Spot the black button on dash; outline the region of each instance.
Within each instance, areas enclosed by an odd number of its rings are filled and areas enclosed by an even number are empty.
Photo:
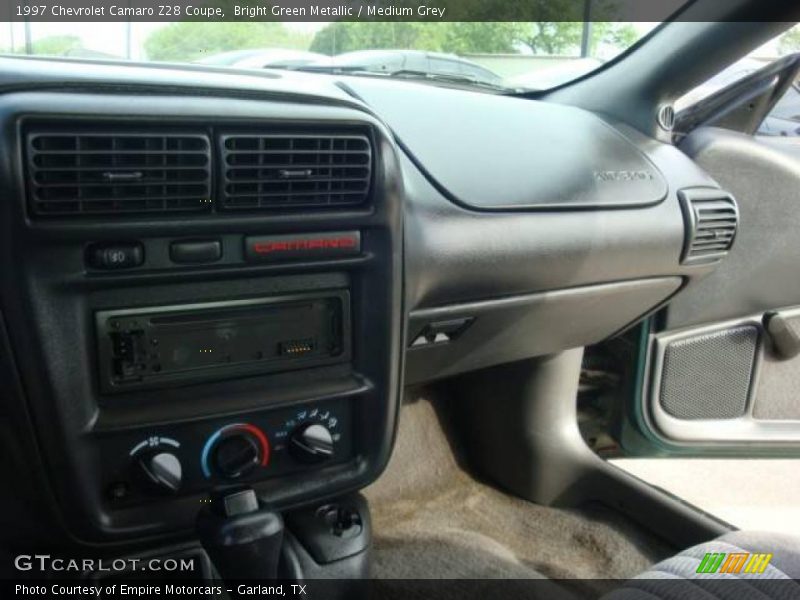
[[[98,269],[111,270],[132,268],[142,265],[144,261],[144,252],[141,243],[120,243],[118,244],[98,244],[90,246],[87,256],[88,262],[91,267]]]
[[[193,240],[189,241],[183,241],[173,242],[170,247],[170,257],[173,262],[183,264],[194,264],[209,263],[217,261],[221,258],[222,254],[221,244],[219,240]]]

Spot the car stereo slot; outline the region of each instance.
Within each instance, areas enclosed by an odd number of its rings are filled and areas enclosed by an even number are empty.
[[[248,300],[116,310],[102,310],[95,313],[101,390],[107,393],[226,379],[233,377],[279,372],[349,361],[351,355],[349,294],[345,289],[325,292],[280,296]]]

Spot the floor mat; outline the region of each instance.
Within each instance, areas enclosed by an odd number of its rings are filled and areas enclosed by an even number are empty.
[[[373,520],[374,550],[372,576],[378,578],[566,578],[570,579],[627,578],[640,572],[674,551],[612,512],[602,509],[577,511],[541,506],[506,494],[472,478],[459,462],[458,446],[445,435],[447,420],[434,406],[440,404],[429,397],[410,398],[402,409],[395,449],[388,468],[379,480],[364,491],[370,502]]]

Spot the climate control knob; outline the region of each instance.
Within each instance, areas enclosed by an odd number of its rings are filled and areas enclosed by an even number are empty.
[[[302,462],[307,463],[319,463],[331,457],[333,453],[333,438],[331,433],[327,427],[318,423],[309,423],[300,426],[291,433],[289,448],[293,457]]]
[[[153,451],[144,453],[136,457],[135,467],[141,479],[148,489],[154,492],[168,494],[174,494],[179,490],[182,479],[182,464],[176,455],[170,452]]]
[[[209,479],[216,476],[226,479],[239,479],[249,474],[257,468],[267,466],[270,458],[270,446],[268,438],[261,428],[249,423],[234,423],[220,428],[211,435],[206,441],[201,454],[201,466],[204,476]]]
[[[262,456],[259,441],[250,433],[243,431],[238,431],[221,438],[214,447],[213,460],[215,471],[220,475],[229,479],[237,479],[250,473],[262,462]]]

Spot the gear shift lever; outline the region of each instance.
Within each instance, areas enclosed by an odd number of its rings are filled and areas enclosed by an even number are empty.
[[[223,580],[250,579],[276,579],[283,537],[284,525],[281,515],[260,505],[253,489],[249,488],[229,489],[212,494],[211,505],[198,514],[196,526],[200,541]]]

